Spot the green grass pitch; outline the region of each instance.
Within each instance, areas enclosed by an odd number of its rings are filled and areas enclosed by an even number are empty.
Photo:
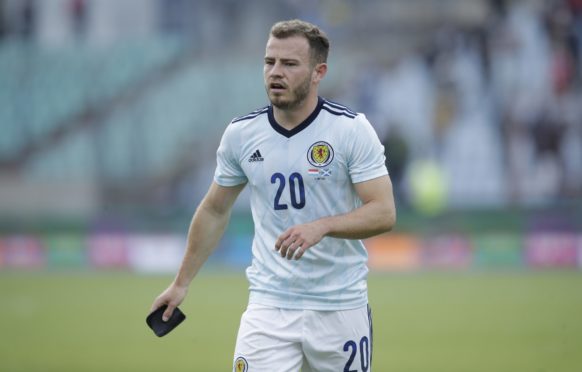
[[[156,338],[144,323],[151,301],[170,281],[170,277],[112,273],[0,272],[0,370],[10,372],[156,371],[230,371],[235,337],[240,316],[246,305],[247,285],[244,275],[215,272],[207,268],[192,284],[188,298],[182,306],[189,319],[165,338]],[[377,372],[582,372],[582,272],[518,272],[372,274],[369,283],[374,325],[373,369]]]

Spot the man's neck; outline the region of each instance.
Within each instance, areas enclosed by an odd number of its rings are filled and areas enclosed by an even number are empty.
[[[284,110],[273,106],[273,114],[277,123],[287,130],[292,130],[306,120],[316,108],[318,103],[318,96],[314,95],[313,97],[308,97],[303,103],[303,104],[296,108],[291,110]]]

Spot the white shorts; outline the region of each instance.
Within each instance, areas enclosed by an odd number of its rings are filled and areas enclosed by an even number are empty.
[[[293,372],[306,371],[329,372],[345,371],[356,372],[370,372],[372,357],[372,321],[371,312],[368,306],[352,310],[330,311],[295,310],[282,309],[255,304],[250,304],[242,316],[236,343],[233,367],[233,372]]]

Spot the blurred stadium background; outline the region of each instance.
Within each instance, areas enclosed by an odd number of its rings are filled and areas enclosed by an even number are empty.
[[[243,269],[249,262],[253,229],[246,193],[238,201],[227,232],[185,306],[191,329],[180,329],[160,343],[147,333],[143,320],[153,298],[166,286],[180,261],[189,219],[211,181],[219,138],[230,119],[267,104],[262,83],[262,57],[269,27],[278,20],[298,17],[321,25],[331,38],[330,72],[322,87],[322,95],[366,114],[385,144],[400,217],[395,232],[366,241],[370,255],[372,301],[376,301],[377,371],[582,371],[582,361],[575,351],[582,343],[582,121],[582,0],[272,0],[0,0],[0,299],[0,370],[25,371],[157,370],[169,366],[171,370],[219,371],[229,369],[236,327],[246,299]]]

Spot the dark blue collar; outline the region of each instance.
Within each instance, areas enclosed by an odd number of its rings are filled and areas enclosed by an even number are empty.
[[[273,112],[273,107],[271,104],[268,109],[268,116],[269,122],[272,128],[279,133],[285,137],[289,138],[307,128],[315,119],[318,115],[321,110],[324,100],[320,97],[318,97],[318,103],[314,111],[301,123],[297,126],[291,130],[286,129],[276,122]]]

